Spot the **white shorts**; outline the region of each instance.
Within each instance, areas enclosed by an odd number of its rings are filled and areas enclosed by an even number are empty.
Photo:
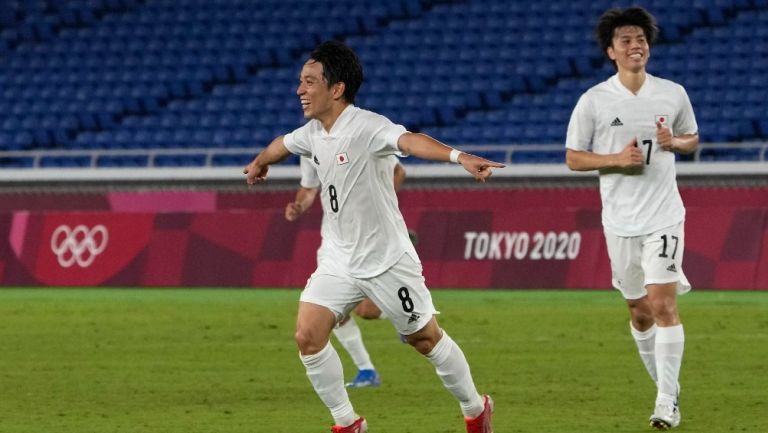
[[[623,237],[604,232],[611,264],[613,286],[621,292],[625,299],[630,300],[638,299],[647,295],[646,286],[652,284],[664,284],[677,282],[677,294],[684,294],[691,290],[691,286],[684,274],[682,266],[684,247],[684,222],[665,228],[648,235],[629,237]]]
[[[398,262],[382,274],[369,278],[355,278],[333,270],[332,267],[321,264],[309,279],[299,301],[316,304],[327,308],[335,314],[338,321],[342,319],[360,302],[366,297],[371,299],[377,307],[383,311],[401,335],[413,334],[423,328],[437,312],[433,305],[431,295],[425,284],[422,274],[422,266],[405,253]]]

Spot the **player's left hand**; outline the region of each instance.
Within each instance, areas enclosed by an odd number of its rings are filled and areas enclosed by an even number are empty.
[[[670,129],[664,126],[660,122],[656,121],[656,135],[657,143],[663,150],[670,151],[674,151],[674,137],[673,137]]]
[[[298,217],[302,214],[304,210],[299,202],[291,202],[287,204],[285,211],[285,216],[286,220],[292,222],[298,219]]]
[[[466,170],[474,177],[476,181],[483,182],[492,175],[492,168],[503,168],[507,165],[488,160],[468,153],[463,153],[459,155],[458,161],[463,167]]]

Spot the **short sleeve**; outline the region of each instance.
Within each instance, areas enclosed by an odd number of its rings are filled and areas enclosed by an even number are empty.
[[[320,182],[319,177],[311,159],[307,157],[300,157],[300,166],[301,178],[300,185],[305,188],[317,188],[320,186]]]
[[[402,155],[399,149],[398,144],[399,138],[404,134],[408,132],[404,126],[395,124],[384,116],[376,115],[371,120],[371,125],[373,132],[370,143],[370,149],[375,153],[381,155]]]
[[[573,111],[568,125],[566,137],[566,148],[579,151],[586,151],[590,150],[593,138],[595,125],[592,104],[587,92],[580,97]]]
[[[679,135],[694,134],[698,132],[698,127],[690,100],[684,88],[680,85],[680,111],[676,117],[673,126],[673,132],[675,136]]]
[[[385,141],[390,147],[394,147],[397,151],[399,138],[404,134],[408,132],[404,126],[396,124],[392,124],[383,131]]]
[[[309,139],[310,133],[310,127],[311,123],[308,123],[285,135],[283,140],[285,146],[289,152],[306,157],[311,157],[312,153]]]

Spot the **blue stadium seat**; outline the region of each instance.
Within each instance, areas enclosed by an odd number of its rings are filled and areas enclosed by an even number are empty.
[[[344,38],[356,48],[366,66],[366,83],[361,89],[359,105],[385,114],[414,131],[429,131],[452,140],[488,143],[561,143],[570,113],[580,94],[614,72],[597,50],[588,27],[606,4],[558,0],[528,4],[502,1],[468,2],[408,0],[381,3],[370,0],[336,2],[326,8],[332,23],[311,21],[311,8],[305,1],[256,7],[254,2],[226,0],[74,0],[66,2],[36,0],[11,3],[0,9],[0,109],[4,114],[0,136],[0,149],[19,150],[51,147],[77,149],[119,148],[250,147],[267,144],[274,135],[302,124],[296,93],[298,66],[318,40],[334,37]],[[765,0],[697,0],[687,5],[651,0],[647,5],[659,14],[663,37],[655,47],[649,70],[687,86],[706,141],[726,141],[768,138],[763,107],[768,86],[768,12]],[[178,155],[162,163],[182,165],[199,161]],[[234,160],[222,152],[216,164]],[[558,28],[558,32],[541,33],[541,28]]]
[[[29,168],[33,167],[34,163],[34,158],[30,157],[0,157],[0,167],[3,168],[15,169],[24,168]]]
[[[242,167],[250,163],[253,159],[254,155],[249,153],[245,153],[241,154],[217,154],[212,157],[212,166],[229,166]]]
[[[700,159],[703,161],[736,161],[740,162],[747,161],[759,161],[760,155],[760,149],[753,148],[751,149],[703,149],[700,154]]]
[[[516,163],[535,164],[563,164],[565,161],[565,149],[561,151],[515,151],[512,155],[512,162]]]
[[[72,155],[70,156],[45,156],[40,159],[40,167],[50,167],[73,168],[90,167],[90,156],[86,155]]]

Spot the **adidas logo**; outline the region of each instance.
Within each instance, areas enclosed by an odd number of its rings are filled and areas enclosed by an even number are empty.
[[[319,161],[316,155],[314,155],[313,158],[314,163],[317,165],[319,165]]]
[[[417,321],[420,319],[420,315],[413,313],[410,317],[408,321],[409,324]]]
[[[610,126],[623,126],[623,124],[619,118],[617,116],[612,122]]]
[[[677,272],[675,264],[674,263],[667,267],[666,270],[672,272]]]

